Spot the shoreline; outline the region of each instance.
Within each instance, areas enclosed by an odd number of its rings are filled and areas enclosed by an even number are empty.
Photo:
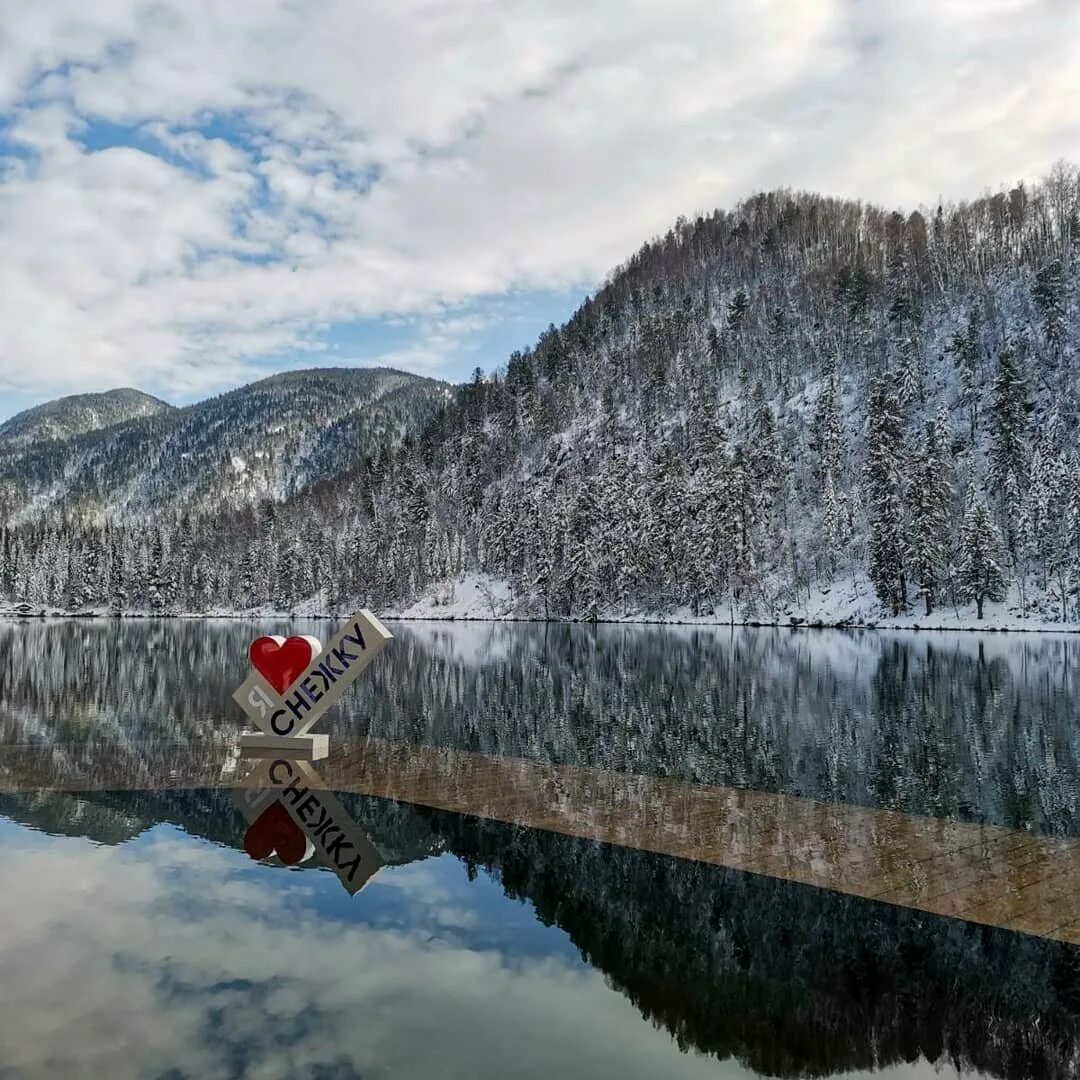
[[[936,623],[902,623],[890,621],[812,621],[800,618],[789,620],[710,620],[699,618],[659,617],[595,618],[546,618],[539,616],[509,615],[502,616],[411,614],[380,612],[378,617],[385,621],[412,623],[447,623],[532,624],[604,626],[700,627],[704,629],[739,628],[757,629],[863,631],[953,632],[999,634],[1080,634],[1080,625],[1074,623],[1025,625],[1021,622],[972,624],[967,622],[952,625]],[[352,610],[337,613],[270,611],[244,612],[128,612],[40,610],[27,612],[0,608],[0,619],[7,621],[35,621],[85,619],[114,620],[231,620],[253,622],[273,620],[286,621],[329,621],[347,618]]]

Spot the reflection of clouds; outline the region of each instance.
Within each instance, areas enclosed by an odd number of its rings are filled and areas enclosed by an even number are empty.
[[[406,917],[414,923],[420,920],[445,929],[474,930],[481,926],[481,921],[476,911],[470,909],[462,902],[463,898],[450,884],[440,865],[446,860],[452,860],[453,856],[443,855],[435,859],[398,866],[389,874],[385,867],[369,886],[369,890],[385,889],[394,896],[392,900],[396,909],[405,909]]]
[[[626,1060],[629,1075],[713,1075],[716,1063],[676,1054],[667,1035],[644,1025],[628,1002],[606,988],[599,975],[554,959],[512,965],[495,950],[468,950],[413,931],[376,930],[335,920],[295,905],[294,886],[303,886],[303,874],[276,873],[273,889],[261,887],[267,871],[245,876],[237,871],[243,855],[167,836],[159,842],[117,849],[58,839],[46,848],[16,848],[9,853],[0,903],[3,1065],[31,1073],[118,1078],[160,1073],[170,1068],[209,1079],[229,1075],[238,1057],[257,1075],[303,1075],[319,1064],[350,1061],[359,1072],[385,1069],[394,1076],[549,1075],[553,1070],[594,1076],[592,1065],[613,1055]],[[406,890],[418,901],[417,888],[432,875],[405,874]],[[437,900],[437,923],[450,896]]]
[[[431,863],[384,869],[379,888],[420,905],[425,887],[432,891],[425,926],[378,930],[318,912],[309,901],[322,888],[336,890],[333,880],[313,884],[311,874],[252,868],[241,853],[197,843],[166,829],[133,846],[106,848],[71,839],[7,845],[0,905],[0,1065],[21,1074],[120,1079],[175,1071],[209,1080],[238,1074],[266,1077],[313,1075],[319,1067],[348,1065],[362,1075],[456,1078],[521,1076],[740,1077],[748,1074],[739,1065],[676,1052],[668,1035],[644,1022],[630,1003],[606,987],[600,974],[557,957],[516,958],[489,947],[469,949],[430,932],[451,910],[468,908]],[[877,1077],[909,1080],[936,1075],[928,1065],[884,1071]],[[347,911],[362,918],[366,892]]]
[[[396,867],[392,874],[384,874],[374,880],[372,888],[379,887],[393,890],[413,900],[422,901],[429,904],[449,901],[454,895],[454,891],[449,887],[445,875],[441,872],[441,862],[453,856],[442,855],[436,858],[410,863]]]

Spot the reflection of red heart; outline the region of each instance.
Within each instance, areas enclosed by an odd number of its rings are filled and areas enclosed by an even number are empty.
[[[284,639],[278,636],[263,636],[250,643],[249,655],[252,664],[280,695],[303,673],[311,660],[322,650],[317,638],[305,636],[294,636]]]
[[[267,858],[275,852],[286,866],[301,863],[307,849],[307,839],[280,801],[275,801],[249,826],[244,839],[244,849],[252,859],[259,860]]]

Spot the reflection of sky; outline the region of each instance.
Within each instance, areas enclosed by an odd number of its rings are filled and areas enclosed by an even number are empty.
[[[350,900],[333,875],[255,865],[240,852],[196,839],[171,826],[160,826],[119,847],[98,846],[81,839],[49,836],[0,820],[5,871],[0,910],[0,1071],[88,1078],[197,1075],[203,1080],[229,1076],[570,1077],[745,1076],[739,1065],[678,1052],[668,1034],[642,1021],[635,1008],[582,961],[562,931],[537,923],[529,905],[505,898],[496,882],[482,874],[470,882],[460,862],[447,855],[381,871],[363,892]],[[930,1077],[933,1070],[925,1067],[879,1073],[886,1078]]]

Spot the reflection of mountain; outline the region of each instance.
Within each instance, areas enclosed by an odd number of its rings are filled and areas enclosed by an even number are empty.
[[[235,809],[229,788],[188,790],[98,791],[83,793],[38,793],[0,794],[0,815],[51,835],[83,836],[97,843],[118,845],[159,824],[172,824],[192,835],[229,847],[242,848],[245,825]],[[382,856],[388,864],[407,863],[437,853],[443,845],[411,807],[351,794],[338,796],[344,807],[376,840]]]
[[[1063,945],[690,862],[343,793],[337,796],[391,862],[407,862],[447,849],[473,869],[484,867],[498,876],[507,895],[532,902],[541,921],[562,927],[590,962],[651,1021],[669,1030],[681,1046],[739,1060],[768,1076],[821,1076],[857,1068],[868,1069],[925,1057],[1000,1076],[1068,1077],[1080,1044],[1080,952]],[[116,822],[135,822],[140,830],[163,820],[220,843],[239,847],[243,829],[227,790],[105,793],[77,796],[7,796],[0,803],[0,812],[41,828],[109,843],[121,840]]]
[[[767,1075],[815,1076],[918,1059],[946,1060],[999,1077],[1071,1077],[1080,1047],[1080,952],[1071,947],[760,877],[544,833],[430,811],[425,815],[452,853],[498,874],[508,895],[531,899],[541,920],[561,926],[594,964],[653,1021],[667,1027],[683,1046],[738,1059]]]
[[[86,798],[66,793],[38,792],[26,794],[14,794],[0,793],[0,815],[51,835],[83,836],[103,844],[120,844],[138,835],[151,824],[145,818],[132,813],[130,808],[120,808],[104,803],[95,796]]]

